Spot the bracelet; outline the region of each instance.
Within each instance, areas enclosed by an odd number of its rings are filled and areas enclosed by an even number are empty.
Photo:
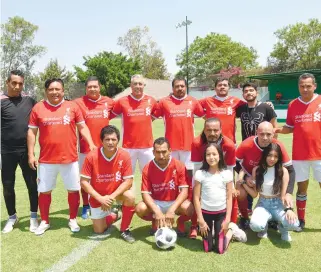
[[[292,207],[288,207],[284,209],[284,212],[287,212],[289,210],[293,211],[293,208]]]

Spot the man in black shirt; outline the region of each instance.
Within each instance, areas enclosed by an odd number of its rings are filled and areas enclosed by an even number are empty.
[[[238,107],[236,111],[236,116],[240,118],[241,122],[242,136],[242,141],[251,136],[255,136],[256,135],[258,125],[264,121],[270,122],[275,129],[277,126],[277,116],[275,112],[271,106],[266,103],[262,103],[257,101],[257,94],[258,96],[257,87],[255,84],[250,82],[243,85],[243,97],[247,102],[247,103]]]
[[[31,216],[30,223],[30,231],[34,232],[38,226],[37,215],[38,202],[37,183],[37,172],[29,167],[28,163],[27,140],[27,134],[29,117],[31,110],[35,104],[35,100],[28,96],[21,96],[24,82],[24,76],[22,72],[18,70],[11,71],[6,82],[7,86],[7,93],[1,96],[1,161],[2,165],[1,176],[3,187],[3,192],[6,206],[9,218],[2,232],[7,233],[12,231],[14,226],[18,221],[15,205],[15,192],[14,188],[15,182],[15,174],[18,164],[20,165],[25,182],[27,186],[29,195]]]

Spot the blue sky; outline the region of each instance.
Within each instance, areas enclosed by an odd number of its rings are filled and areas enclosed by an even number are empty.
[[[148,26],[152,37],[158,44],[164,55],[169,72],[174,73],[178,71],[175,60],[176,56],[185,46],[185,28],[175,28],[176,23],[182,22],[187,15],[192,22],[189,28],[189,43],[193,41],[196,36],[204,37],[212,31],[229,35],[234,40],[255,48],[258,52],[259,57],[258,62],[262,65],[266,65],[266,60],[276,41],[273,33],[281,27],[298,22],[307,22],[311,18],[317,18],[321,21],[321,0],[307,0],[303,1],[293,0],[277,0],[261,1],[249,0],[239,1],[235,0],[217,1],[213,0],[183,1],[144,1],[138,0],[134,1],[72,0],[57,0],[53,1],[37,0],[1,0],[1,23],[6,22],[9,17],[20,16],[40,27],[36,35],[35,43],[47,47],[47,54],[37,61],[35,71],[42,71],[50,59],[57,58],[60,64],[71,70],[74,65],[82,65],[84,56],[92,56],[101,51],[121,52],[122,48],[117,45],[117,38],[124,35],[128,29],[138,26]]]

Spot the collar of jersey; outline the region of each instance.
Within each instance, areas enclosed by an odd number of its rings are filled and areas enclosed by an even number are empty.
[[[153,162],[158,169],[164,172],[168,167],[170,165],[172,158],[171,156],[169,160],[169,161],[166,167],[164,168],[160,168],[156,162],[155,163],[155,159],[153,159]]]
[[[97,102],[102,98],[101,95],[100,95],[98,99],[95,100],[91,99],[87,96],[88,100],[95,103]]]
[[[307,105],[314,101],[319,95],[318,94],[314,94],[314,96],[310,101],[306,102],[303,101],[300,95],[298,98],[298,100],[302,103],[306,105]]]
[[[55,105],[50,103],[48,100],[45,100],[47,104],[48,103],[50,106],[54,107],[57,107],[61,105],[65,100],[63,99],[60,103]]]
[[[255,145],[262,151],[264,150],[259,146],[258,141],[258,136],[255,136],[253,140],[254,140]]]
[[[175,99],[180,101],[184,100],[187,96],[187,94],[184,94],[186,95],[182,98],[178,98],[176,97],[172,94],[171,96]]]
[[[116,151],[112,157],[108,159],[105,155],[103,151],[103,146],[102,148],[101,146],[100,151],[105,160],[109,162],[113,160],[118,152],[118,148],[117,147]]]
[[[229,96],[223,97],[223,98],[216,95],[214,95],[213,98],[218,100],[222,102],[224,102],[227,98],[228,100]]]
[[[143,94],[143,96],[139,99],[135,98],[132,94],[130,94],[131,98],[137,101],[140,101],[144,98],[145,94]]]

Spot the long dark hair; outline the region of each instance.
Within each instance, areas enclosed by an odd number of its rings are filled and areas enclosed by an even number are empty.
[[[218,170],[221,171],[225,169],[226,169],[226,165],[224,159],[223,152],[220,146],[214,143],[208,143],[204,151],[203,159],[203,163],[201,168],[199,169],[202,170],[208,171],[210,167],[206,160],[206,153],[208,148],[212,146],[216,148],[218,152],[219,155]]]
[[[262,156],[257,169],[256,170],[256,188],[258,192],[260,192],[264,181],[264,175],[266,174],[268,167],[267,162],[267,158],[270,152],[275,150],[278,156],[278,160],[274,166],[275,172],[275,176],[273,186],[273,194],[278,194],[281,192],[283,176],[282,153],[281,149],[279,145],[275,143],[270,143],[263,151]]]

